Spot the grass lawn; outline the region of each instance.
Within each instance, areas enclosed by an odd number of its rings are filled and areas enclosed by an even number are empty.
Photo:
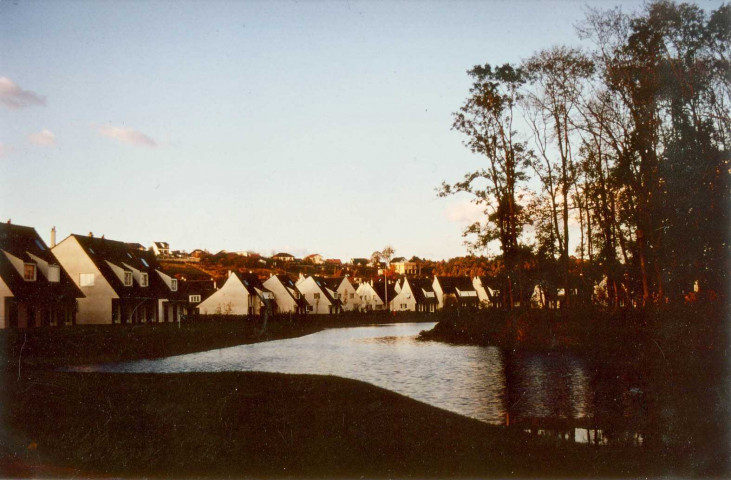
[[[574,445],[489,425],[450,413],[365,383],[333,377],[259,373],[113,374],[28,371],[19,378],[9,371],[4,380],[0,476],[45,476],[215,477],[270,476],[323,477],[568,476],[572,477],[659,474],[664,461],[638,449],[619,450]]]

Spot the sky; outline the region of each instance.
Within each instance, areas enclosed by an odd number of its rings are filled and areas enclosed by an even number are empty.
[[[444,181],[453,182],[483,163],[463,145],[461,133],[451,130],[452,116],[466,98],[470,84],[466,71],[476,64],[518,62],[541,49],[560,44],[582,46],[573,27],[584,18],[586,5],[640,9],[641,2],[532,1],[516,2],[318,2],[310,1],[242,2],[0,2],[0,220],[34,227],[48,242],[53,225],[59,241],[73,232],[150,245],[154,241],[168,241],[172,249],[251,250],[267,255],[283,250],[297,256],[318,252],[328,258],[366,257],[390,244],[399,256],[441,259],[467,254],[460,231],[480,215],[467,196],[437,198],[435,189]],[[705,10],[716,8],[720,2],[699,3]]]

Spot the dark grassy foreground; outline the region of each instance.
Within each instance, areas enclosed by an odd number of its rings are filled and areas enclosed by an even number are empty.
[[[268,321],[265,330],[259,318],[220,316],[183,323],[179,326],[172,323],[118,325],[79,325],[75,326],[35,328],[20,330],[0,330],[0,369],[37,368],[51,368],[75,365],[125,361],[146,358],[157,358],[278,339],[302,336],[327,328],[348,327],[377,323],[413,321],[439,321],[437,315],[372,313],[364,314],[353,313],[330,316],[319,315],[274,317]]]
[[[343,477],[550,476],[631,476],[664,474],[667,463],[639,449],[618,450],[574,445],[489,425],[449,413],[365,383],[332,377],[250,373],[198,373],[163,375],[35,372],[18,377],[6,376],[2,404],[2,446],[0,452],[0,476],[66,476],[189,477],[239,478],[243,476]]]

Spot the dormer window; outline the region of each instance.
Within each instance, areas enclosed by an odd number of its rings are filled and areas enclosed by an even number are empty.
[[[25,281],[36,281],[36,265],[33,263],[25,263],[24,266],[24,275],[23,277]]]
[[[145,287],[147,287],[149,283],[148,273],[141,273],[140,276],[140,286]]]
[[[201,301],[201,295],[189,295],[189,303],[200,303]]]
[[[126,271],[124,273],[124,286],[132,286],[133,282],[133,276],[132,272]]]
[[[60,266],[56,265],[49,265],[48,270],[48,281],[51,282],[55,283],[60,282]]]
[[[170,285],[171,291],[173,291],[174,292],[178,290],[178,280],[176,279],[171,279],[171,287]]]

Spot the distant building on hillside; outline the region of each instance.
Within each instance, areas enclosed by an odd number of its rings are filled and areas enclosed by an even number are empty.
[[[166,242],[153,242],[151,249],[157,257],[166,257],[171,255],[169,244]]]
[[[402,257],[400,257],[391,261],[391,266],[395,273],[402,275],[416,275],[418,270],[416,262],[411,262]]]
[[[307,256],[303,259],[307,262],[309,262],[314,264],[319,265],[324,263],[324,258],[322,255],[318,254],[312,254]]]
[[[272,255],[272,259],[275,260],[285,262],[291,262],[295,260],[294,256],[290,254],[282,252]]]

